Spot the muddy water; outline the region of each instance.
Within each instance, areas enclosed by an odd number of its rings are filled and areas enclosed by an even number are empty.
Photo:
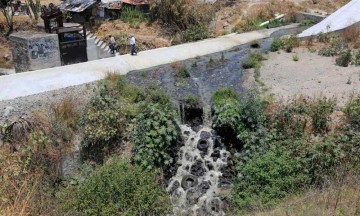
[[[211,128],[207,127],[204,127],[197,132],[190,127],[185,125],[180,125],[182,135],[185,141],[185,145],[179,149],[179,158],[177,162],[179,166],[175,175],[170,181],[170,183],[167,189],[170,193],[174,209],[174,215],[225,215],[222,201],[220,195],[222,190],[220,180],[222,174],[221,169],[226,166],[230,153],[216,142]]]

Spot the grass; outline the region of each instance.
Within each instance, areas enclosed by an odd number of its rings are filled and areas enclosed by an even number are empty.
[[[347,184],[339,188],[327,188],[323,190],[309,190],[306,193],[298,195],[294,195],[284,199],[282,203],[276,207],[270,210],[260,211],[262,210],[257,210],[250,212],[244,215],[261,216],[276,216],[299,215],[317,216],[340,215],[360,215],[360,186],[357,182],[357,184]]]

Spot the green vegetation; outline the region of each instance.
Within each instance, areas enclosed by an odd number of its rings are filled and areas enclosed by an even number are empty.
[[[150,170],[155,167],[164,167],[169,165],[173,162],[173,158],[169,154],[169,152],[176,142],[178,136],[175,119],[176,118],[176,114],[172,108],[168,105],[152,104],[148,104],[145,108],[142,113],[137,116],[135,120],[135,127],[132,135],[132,139],[134,143],[135,162],[144,168]]]
[[[333,99],[322,98],[311,100],[300,97],[295,99],[286,105],[263,99],[255,92],[250,92],[242,95],[240,99],[230,89],[221,89],[214,93],[212,101],[213,113],[213,121],[219,134],[234,135],[228,148],[235,149],[237,156],[237,174],[234,178],[234,187],[232,191],[232,200],[237,209],[243,213],[270,207],[275,205],[289,195],[300,192],[309,187],[320,188],[326,187],[341,176],[351,175],[359,170],[359,159],[355,155],[360,152],[360,145],[356,143],[359,139],[360,132],[358,129],[360,124],[356,117],[360,108],[358,97],[354,97],[346,106],[345,113],[348,118],[337,131],[330,130],[332,120],[330,116],[334,113],[335,103]],[[312,140],[313,135],[322,138]]]
[[[152,13],[153,18],[155,18],[167,24],[168,29],[178,35],[179,39],[175,43],[198,40],[203,39],[209,36],[209,31],[208,27],[214,16],[215,12],[211,5],[205,4],[197,4],[197,2],[193,0],[172,1],[170,0],[156,0],[151,2],[150,8]]]
[[[266,60],[266,58],[260,53],[251,53],[249,56],[248,60],[243,63],[243,68],[246,69],[252,68],[256,68],[261,66],[261,61]]]
[[[352,60],[352,55],[351,50],[345,50],[347,51],[342,51],[339,55],[339,56],[336,60],[336,65],[343,67],[348,67],[349,64]]]
[[[134,28],[139,28],[140,23],[144,21],[145,19],[143,12],[142,12],[131,7],[125,7],[121,12],[121,14],[120,18],[125,22],[130,23],[130,26]]]
[[[298,47],[300,42],[298,38],[294,36],[288,36],[290,37],[275,38],[272,43],[270,49],[273,53],[274,52],[278,51],[282,49],[289,53],[292,52],[293,48]]]
[[[193,107],[195,107],[199,105],[199,97],[195,95],[189,94],[191,95],[187,95],[184,99],[184,103],[185,101],[186,105]]]
[[[270,49],[273,53],[274,52],[278,51],[282,48],[283,44],[282,40],[279,38],[275,38],[272,43]]]
[[[308,181],[308,178],[303,167],[295,160],[288,156],[286,152],[277,150],[272,150],[262,155],[257,155],[244,166],[238,166],[238,172],[242,174],[235,178],[234,182],[235,186],[233,191],[238,192],[233,195],[235,204],[243,209],[250,208],[267,207],[275,204],[278,200],[283,198],[287,195],[296,192],[302,185]]]
[[[296,62],[299,61],[299,58],[298,54],[294,54],[296,55],[293,55],[292,59],[294,59],[292,60]]]
[[[159,174],[155,171],[145,171],[140,167],[135,165],[131,165],[127,160],[119,160],[103,166],[100,170],[89,177],[84,181],[77,191],[76,195],[76,199],[73,204],[76,211],[81,215],[166,215],[171,209],[170,201],[167,193],[161,183],[156,181],[156,176]]]

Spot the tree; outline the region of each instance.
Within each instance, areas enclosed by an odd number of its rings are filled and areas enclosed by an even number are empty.
[[[7,36],[11,35],[10,34],[13,30],[13,24],[14,8],[9,4],[11,4],[11,0],[1,0],[0,3],[0,10],[4,17],[5,17],[6,23],[8,29],[5,35]]]

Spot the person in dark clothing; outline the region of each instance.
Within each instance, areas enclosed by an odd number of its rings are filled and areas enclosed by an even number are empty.
[[[111,51],[111,55],[112,53],[114,56],[116,48],[116,43],[115,38],[111,35],[109,35],[109,41],[110,39],[109,43],[109,47]]]

